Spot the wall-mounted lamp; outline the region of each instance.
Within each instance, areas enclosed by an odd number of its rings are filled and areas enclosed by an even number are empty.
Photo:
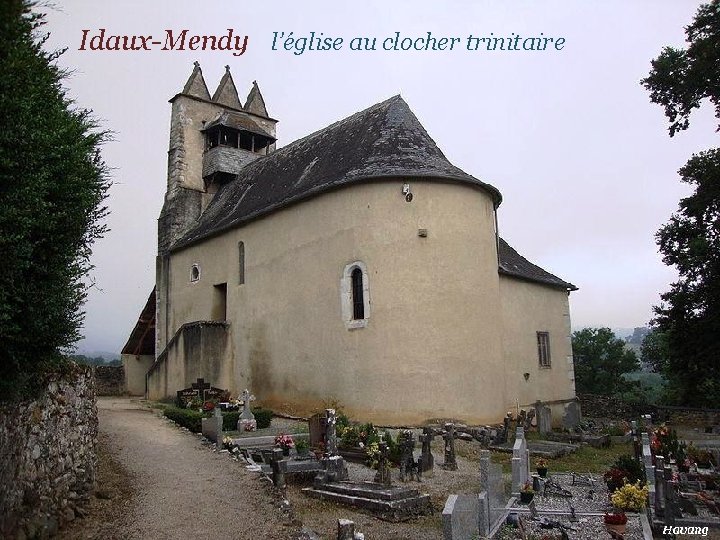
[[[413,199],[413,195],[410,189],[410,185],[408,183],[404,183],[402,187],[402,192],[405,197],[406,202],[411,202]]]
[[[523,376],[526,382],[527,381],[528,381],[530,376],[531,375],[527,372],[526,371],[523,375]]]

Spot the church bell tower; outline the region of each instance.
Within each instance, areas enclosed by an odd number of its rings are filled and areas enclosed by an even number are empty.
[[[168,328],[167,308],[169,267],[169,254],[173,245],[196,224],[205,208],[219,188],[236,177],[247,164],[272,152],[275,148],[275,120],[270,117],[258,85],[254,81],[244,106],[240,100],[229,66],[211,98],[199,64],[195,61],[193,70],[182,91],[169,100],[172,106],[169,140],[167,186],[164,203],[158,222],[158,254],[156,268],[156,297],[157,307],[156,354],[162,353],[173,330]]]

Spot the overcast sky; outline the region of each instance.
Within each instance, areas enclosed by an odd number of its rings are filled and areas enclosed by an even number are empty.
[[[211,95],[229,64],[243,103],[254,79],[258,81],[271,116],[278,119],[278,145],[283,145],[399,92],[450,160],[465,171],[497,187],[504,196],[499,211],[500,234],[526,258],[581,288],[570,296],[573,327],[592,326],[631,327],[645,325],[675,273],[661,263],[653,235],[677,207],[678,199],[687,193],[676,172],[693,153],[717,145],[714,120],[709,106],[694,115],[690,130],[670,138],[661,106],[652,104],[640,83],[664,45],[684,46],[683,28],[691,21],[700,2],[679,0],[582,2],[386,1],[342,2],[116,1],[66,1],[48,12],[49,47],[69,47],[59,62],[74,71],[67,83],[70,95],[83,107],[93,109],[105,129],[114,131],[114,140],[103,147],[104,158],[113,169],[108,224],[111,230],[94,248],[95,284],[89,295],[82,350],[120,351],[155,281],[156,228],[165,190],[170,106],[167,101],[182,89],[195,60],[200,61]],[[160,44],[147,51],[78,51],[85,28],[89,39],[103,28],[110,35],[151,35],[164,43],[167,29],[192,35],[248,35],[247,49],[240,57],[226,51],[163,50]],[[529,51],[466,51],[467,36],[487,36],[564,37],[563,50]],[[272,51],[273,31],[304,37],[311,32],[345,40],[340,51]],[[461,37],[453,51],[384,51],[381,42],[399,32],[402,37]],[[376,51],[349,51],[350,38],[378,37]]]

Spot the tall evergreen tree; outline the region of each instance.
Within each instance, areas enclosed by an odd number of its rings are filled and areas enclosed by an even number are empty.
[[[657,233],[656,238],[665,263],[676,267],[680,277],[662,297],[662,304],[656,307],[654,323],[663,336],[666,356],[662,363],[662,370],[667,379],[675,401],[689,405],[716,406],[720,401],[720,150],[712,149],[693,156],[679,172],[682,180],[694,187],[694,193],[680,201],[679,209]],[[714,105],[716,116],[720,120],[720,0],[700,6],[693,21],[686,29],[687,49],[665,48],[657,59],[653,60],[650,75],[641,82],[650,92],[651,100],[663,106],[670,123],[670,136],[688,128],[690,114],[707,98]]]
[[[105,166],[99,155],[99,146],[106,135],[97,129],[89,111],[77,109],[65,94],[61,84],[66,74],[55,64],[60,53],[48,53],[42,49],[47,37],[40,34],[44,16],[32,12],[33,5],[25,0],[3,0],[0,4],[0,114],[4,125],[0,132],[0,281],[0,399],[24,391],[48,363],[59,358],[58,351],[77,341],[83,317],[81,308],[87,292],[83,280],[90,268],[91,244],[105,232],[102,220],[107,211],[103,204],[109,185]]]

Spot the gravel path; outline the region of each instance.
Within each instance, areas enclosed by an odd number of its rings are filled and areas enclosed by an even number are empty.
[[[120,519],[113,537],[127,539],[229,538],[241,540],[288,539],[293,537],[293,528],[283,526],[283,517],[275,502],[270,486],[256,474],[249,473],[225,455],[213,453],[202,445],[199,437],[183,431],[127,398],[98,398],[98,409],[100,430],[111,444],[111,451],[119,463],[129,472],[134,485],[135,497],[128,513]]]

